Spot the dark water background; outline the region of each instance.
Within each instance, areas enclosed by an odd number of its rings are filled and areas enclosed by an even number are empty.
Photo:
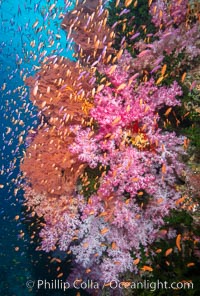
[[[34,74],[39,63],[42,58],[42,52],[47,50],[46,55],[58,54],[72,59],[72,51],[66,41],[65,32],[61,30],[60,23],[59,14],[73,9],[74,1],[71,1],[72,5],[69,9],[63,0],[54,1],[42,0],[0,0],[0,168],[1,172],[0,177],[0,184],[4,186],[0,191],[0,296],[53,295],[76,295],[77,291],[69,291],[65,292],[57,290],[46,290],[28,289],[25,283],[29,280],[37,281],[39,279],[50,281],[56,279],[56,268],[60,265],[65,279],[69,271],[70,266],[65,263],[58,265],[57,263],[51,264],[47,253],[35,251],[38,242],[30,243],[30,225],[33,219],[23,216],[23,191],[19,190],[16,195],[16,188],[18,188],[19,164],[25,146],[18,144],[20,133],[38,125],[37,110],[29,100],[29,94],[28,90],[24,85],[23,79],[24,75],[30,76]],[[26,124],[16,128],[13,119],[19,117]],[[61,35],[61,39],[56,41],[52,47],[47,47],[51,38],[55,40],[55,34]],[[36,46],[33,49],[30,44],[35,39]],[[57,5],[52,10],[48,10],[54,2]],[[37,31],[37,29],[46,26],[46,30]],[[44,45],[41,49],[37,48],[42,41]],[[34,23],[38,20],[39,24],[34,28]],[[12,132],[7,134],[8,128],[12,128]],[[83,290],[80,295],[86,295]],[[33,59],[34,54],[38,57]]]

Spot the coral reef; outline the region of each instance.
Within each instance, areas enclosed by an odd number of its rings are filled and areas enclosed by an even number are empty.
[[[167,128],[170,124],[169,114],[173,114],[177,127],[181,121],[176,117],[175,109],[181,108],[184,92],[185,68],[199,57],[199,25],[196,19],[188,22],[188,1],[149,1],[150,15],[157,31],[146,39],[134,40],[140,34],[131,31],[131,45],[126,47],[126,39],[128,32],[122,27],[120,49],[115,49],[115,38],[119,39],[114,26],[110,27],[108,23],[109,13],[102,2],[88,1],[80,2],[72,13],[65,16],[61,26],[67,31],[68,40],[73,37],[78,61],[74,62],[66,60],[62,57],[52,56],[44,60],[38,73],[33,77],[27,78],[26,83],[30,88],[31,100],[38,108],[43,120],[33,138],[29,136],[27,149],[21,167],[25,181],[25,205],[43,219],[40,232],[41,244],[38,248],[47,252],[58,250],[71,254],[73,269],[68,280],[87,279],[98,280],[101,286],[111,281],[123,280],[126,275],[141,276],[146,272],[153,272],[156,253],[154,244],[175,240],[176,248],[181,253],[180,240],[187,241],[186,230],[181,236],[179,228],[170,224],[170,219],[166,221],[173,211],[188,210],[188,206],[183,207],[185,189],[179,185],[190,179],[194,191],[198,181],[188,173],[188,179],[183,176],[188,172],[183,162],[188,146],[188,139]],[[116,17],[127,14],[132,1],[125,1],[125,6],[120,13],[116,12]],[[192,233],[191,237],[199,241],[198,234]],[[171,58],[171,66],[164,61]],[[173,248],[164,255],[170,255]],[[117,0],[115,6],[120,6]]]
[[[90,64],[102,61],[106,61],[112,53],[116,52],[112,47],[115,35],[112,29],[106,24],[108,16],[108,12],[103,6],[102,1],[85,1],[77,5],[76,9],[66,15],[62,23],[62,27],[68,32],[67,39],[69,39],[72,37],[76,45],[77,53],[76,55],[83,64]]]

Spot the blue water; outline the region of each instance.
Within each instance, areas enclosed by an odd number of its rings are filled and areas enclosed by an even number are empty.
[[[37,245],[37,241],[30,243],[30,234],[33,229],[29,229],[32,220],[23,215],[23,191],[19,189],[19,163],[23,155],[24,145],[18,145],[20,135],[24,132],[24,137],[29,128],[38,125],[37,109],[29,101],[29,90],[24,84],[25,78],[34,74],[41,60],[46,56],[56,54],[72,59],[73,49],[70,44],[66,42],[66,33],[59,27],[62,20],[59,16],[74,8],[74,1],[71,1],[71,5],[66,5],[64,0],[52,1],[44,0],[0,0],[0,142],[0,182],[1,186],[0,193],[0,296],[53,295],[75,295],[77,291],[64,292],[57,290],[37,290],[35,287],[29,290],[26,286],[26,281],[31,280],[36,281],[40,279],[50,281],[55,279],[56,269],[59,265],[49,263],[49,255],[42,252],[34,251]],[[69,266],[63,265],[64,276],[68,276]],[[23,122],[21,125],[14,123],[18,118]],[[57,4],[52,10],[49,9],[52,4]],[[61,35],[60,39],[56,38],[56,34]]]

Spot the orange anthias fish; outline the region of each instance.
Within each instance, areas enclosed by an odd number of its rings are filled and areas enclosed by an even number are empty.
[[[178,234],[176,240],[176,245],[179,251],[181,251],[181,244],[180,246],[181,238],[181,234]]]
[[[153,270],[153,268],[149,266],[145,265],[141,268],[143,271],[148,271],[152,272]]]

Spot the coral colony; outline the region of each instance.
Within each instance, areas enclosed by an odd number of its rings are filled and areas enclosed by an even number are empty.
[[[67,32],[67,40],[74,43],[76,62],[57,55],[45,58],[35,76],[27,78],[26,83],[30,88],[30,99],[38,107],[42,120],[37,130],[31,129],[27,141],[26,155],[20,165],[24,180],[25,202],[28,211],[34,212],[42,221],[39,235],[42,243],[37,248],[46,252],[55,251],[63,251],[69,255],[72,261],[72,271],[67,280],[73,282],[78,279],[96,281],[100,289],[106,282],[122,280],[129,273],[137,276],[145,272],[149,273],[154,269],[148,254],[151,245],[163,235],[167,238],[176,238],[178,250],[181,238],[173,229],[163,234],[164,218],[180,204],[181,194],[177,185],[177,178],[183,174],[182,156],[186,153],[185,148],[186,139],[182,136],[163,128],[161,115],[164,109],[164,126],[174,108],[181,105],[182,89],[176,78],[176,69],[172,72],[169,83],[163,83],[170,74],[164,61],[166,55],[178,57],[180,53],[185,55],[177,67],[186,66],[199,55],[198,42],[199,38],[198,23],[190,21],[188,15],[188,0],[168,1],[160,0],[147,2],[156,33],[146,34],[145,40],[140,39],[140,33],[135,30],[134,19],[124,18],[124,30],[129,26],[130,30],[121,39],[120,49],[116,49],[115,39],[119,40],[116,23],[112,26],[108,25],[109,14],[105,4],[100,1],[87,0],[76,4],[75,9],[63,18],[62,26]],[[128,15],[131,7],[137,7],[137,1],[117,1],[115,5],[121,11],[119,15]],[[147,259],[144,264],[143,257],[145,253]],[[128,35],[130,42],[125,41]]]

